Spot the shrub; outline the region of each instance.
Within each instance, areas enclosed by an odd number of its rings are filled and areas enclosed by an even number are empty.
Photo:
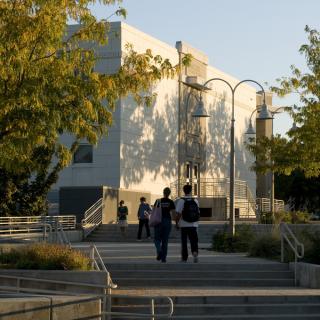
[[[281,244],[280,237],[277,233],[273,232],[269,234],[264,234],[256,238],[251,245],[249,249],[248,255],[253,257],[257,257],[273,259],[280,259],[281,251]]]
[[[249,248],[251,243],[255,236],[252,230],[250,225],[236,225],[235,235],[233,237],[228,231],[228,227],[229,226],[225,225],[224,230],[219,231],[213,235],[212,245],[212,249],[216,251],[223,252],[247,252]]]
[[[304,224],[309,222],[310,220],[310,214],[306,212],[298,211],[286,212],[288,211],[277,211],[279,212],[274,212],[274,216],[269,212],[262,212],[260,215],[259,219],[259,223],[266,224],[279,224],[282,222],[296,224]]]
[[[13,249],[6,251],[2,251],[0,254],[0,264],[5,268],[28,269],[59,270],[90,270],[90,262],[89,258],[79,251],[70,248],[62,245],[50,244],[36,244],[29,246],[24,246],[17,249]]]

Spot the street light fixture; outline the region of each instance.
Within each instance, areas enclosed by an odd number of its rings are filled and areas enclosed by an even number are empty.
[[[237,89],[240,85],[246,82],[252,82],[256,84],[261,88],[263,95],[263,103],[262,107],[267,108],[265,104],[265,92],[261,84],[254,80],[249,79],[243,80],[238,83],[233,87],[229,82],[223,79],[219,78],[213,78],[206,81],[203,86],[205,88],[208,83],[214,81],[221,81],[225,83],[230,88],[232,95],[232,113],[230,133],[230,195],[229,193],[230,198],[229,225],[230,229],[230,233],[234,236],[235,232],[235,175],[235,132],[234,128],[235,118],[235,101],[234,97]],[[203,91],[200,92],[200,97],[196,111],[192,116],[195,117],[208,117],[208,114],[205,109],[202,99],[202,95]]]
[[[245,133],[247,135],[255,135],[256,133],[252,125],[252,117],[254,113],[254,112],[259,111],[259,114],[256,119],[261,120],[272,120],[271,127],[271,140],[273,137],[273,125],[274,115],[277,114],[280,109],[285,109],[291,107],[284,107],[282,106],[273,111],[269,111],[266,105],[265,104],[261,106],[260,106],[253,111],[250,117],[249,124],[247,129]],[[273,170],[271,170],[270,183],[270,212],[273,217],[274,211],[274,174]],[[291,129],[289,130],[297,130],[296,124],[294,122],[293,125]]]

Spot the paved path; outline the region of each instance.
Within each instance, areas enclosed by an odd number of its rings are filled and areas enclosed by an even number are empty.
[[[154,245],[151,241],[145,241],[141,242],[127,243],[95,243],[104,261],[108,264],[108,262],[113,263],[152,263],[159,264],[159,261],[155,261],[156,253]],[[207,250],[211,245],[207,243],[199,243],[199,263],[219,263],[237,264],[242,263],[246,264],[255,263],[264,263],[262,264],[274,263],[274,261],[256,258],[249,258],[243,253],[221,253]],[[167,263],[176,263],[180,261],[180,244],[176,243],[169,244]],[[81,242],[83,243],[79,243],[73,244],[73,247],[82,246],[88,246],[92,243]]]

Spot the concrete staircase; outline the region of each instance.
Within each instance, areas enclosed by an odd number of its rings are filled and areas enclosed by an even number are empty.
[[[103,224],[98,227],[94,232],[87,237],[86,241],[95,242],[129,242],[136,241],[137,237],[138,223],[130,224],[127,229],[127,233],[125,237],[121,234],[119,227],[115,224]],[[199,242],[204,243],[211,243],[213,234],[219,230],[222,230],[224,227],[224,223],[219,223],[215,224],[200,224],[198,233],[199,237]],[[175,229],[174,225],[173,223],[172,230],[170,236],[170,243],[174,242],[176,243],[180,242],[180,231]],[[146,242],[146,236],[145,229],[143,229],[142,237]],[[151,229],[151,234],[153,237],[153,228],[149,228]]]
[[[170,243],[168,260],[166,264],[156,262],[153,245],[147,242],[135,243],[123,243],[97,244],[103,258],[114,282],[118,284],[118,289],[112,290],[112,311],[150,314],[150,296],[168,296],[172,298],[174,303],[174,313],[170,319],[188,319],[237,320],[252,319],[256,320],[295,319],[320,319],[320,290],[308,289],[294,287],[293,273],[289,270],[288,265],[261,259],[248,258],[244,255],[238,254],[226,254],[209,251],[204,249],[200,250],[200,262],[196,264],[191,261],[179,264],[180,244]],[[168,301],[164,298],[159,298],[155,300],[156,305],[155,312],[164,314],[168,312]],[[117,315],[111,319],[147,319],[138,316],[132,317]]]

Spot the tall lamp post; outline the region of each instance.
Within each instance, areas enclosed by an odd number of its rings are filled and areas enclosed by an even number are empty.
[[[256,119],[261,120],[272,120],[271,125],[271,138],[273,138],[273,127],[274,115],[277,114],[280,109],[284,109],[286,107],[280,107],[272,111],[270,111],[267,109],[261,110],[258,115]],[[274,174],[273,170],[271,170],[270,179],[270,212],[273,217],[274,211]],[[254,112],[259,111],[260,108],[258,106],[252,113],[250,117],[249,124],[246,132],[244,133],[247,135],[254,135],[257,133],[256,132],[253,127],[252,122],[252,117],[254,113]],[[294,124],[292,129],[290,130],[294,130],[295,126],[295,124]]]
[[[243,80],[238,83],[233,87],[230,83],[223,79],[219,78],[213,78],[206,81],[203,86],[204,87],[210,82],[217,81],[221,81],[225,83],[230,88],[232,95],[232,113],[230,133],[230,196],[230,205],[229,222],[230,232],[233,236],[235,233],[235,192],[234,194],[235,186],[235,127],[234,125],[235,121],[235,117],[234,113],[235,105],[235,93],[238,87],[242,84],[246,82],[252,82],[256,84],[260,87],[263,94],[263,99],[262,110],[267,109],[265,102],[265,92],[261,84],[254,80],[249,79]],[[201,91],[199,100],[198,105],[193,117],[209,117],[204,107],[204,104],[202,100],[202,91]]]

